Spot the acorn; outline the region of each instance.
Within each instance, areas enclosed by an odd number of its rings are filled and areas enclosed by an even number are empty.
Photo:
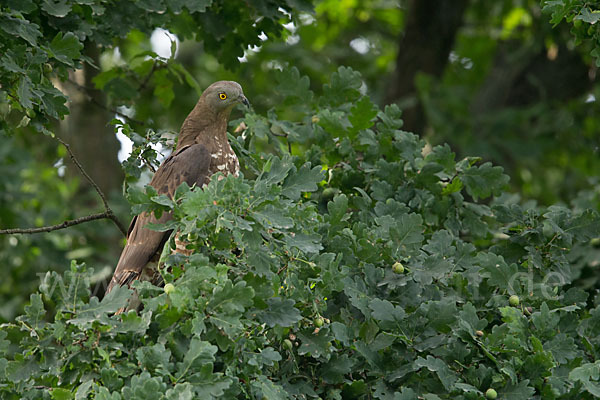
[[[164,291],[167,295],[171,293],[175,290],[175,286],[171,283],[166,283],[164,287]]]
[[[518,296],[516,295],[511,295],[509,298],[509,302],[510,306],[516,307],[519,306],[520,302],[520,300]]]
[[[325,188],[322,193],[321,196],[323,200],[328,202],[328,201],[332,200],[336,193],[336,191],[334,188],[328,187],[329,188]]]
[[[393,264],[392,268],[393,272],[397,274],[401,274],[404,273],[404,267],[402,263],[398,262],[397,262]]]
[[[292,350],[293,346],[292,342],[288,339],[285,339],[283,342],[283,347],[287,350]]]

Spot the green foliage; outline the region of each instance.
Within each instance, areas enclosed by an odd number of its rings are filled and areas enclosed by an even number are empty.
[[[78,191],[78,179],[62,179],[59,172],[66,167],[52,164],[65,155],[65,148],[40,145],[39,136],[33,135],[8,137],[0,134],[0,157],[2,161],[0,168],[0,224],[1,228],[14,227],[35,227],[51,224],[85,215],[81,205],[71,200],[76,196],[83,202],[97,204],[95,200]],[[106,254],[107,239],[115,230],[108,224],[101,223],[94,226],[80,225],[71,229],[56,232],[52,235],[0,235],[0,262],[3,267],[3,278],[0,284],[0,321],[4,322],[12,320],[23,311],[23,307],[32,293],[36,291],[47,270],[62,271],[68,270],[70,260],[75,258],[88,261],[95,260],[96,269],[99,274],[94,278],[94,283],[106,276],[110,271],[102,267],[102,259],[94,256],[101,253]],[[53,160],[48,164],[47,159]]]
[[[554,206],[547,209],[523,207],[502,191],[508,180],[501,168],[472,157],[457,161],[447,145],[427,148],[423,139],[403,130],[398,107],[389,106],[381,110],[359,92],[358,73],[341,67],[319,93],[306,88],[306,79],[293,70],[287,77],[295,80],[303,95],[286,100],[303,104],[295,120],[278,120],[276,108],[265,115],[247,114],[248,131],[232,140],[247,176],[216,176],[203,188],[180,187],[173,201],[167,201],[149,190],[132,193],[139,210],[172,210],[174,219],[168,227],[177,229],[195,253],[188,258],[164,252],[163,278],[174,286],[168,293],[146,282],[133,284],[144,305],[143,311],[112,315],[115,310],[126,305],[131,291],[122,287],[101,300],[91,296],[88,286],[93,271],[78,263],[64,276],[49,273],[22,317],[0,329],[0,394],[5,398],[190,399],[195,398],[480,399],[492,388],[500,398],[591,398],[598,395],[599,310],[587,292],[573,285],[584,265],[576,262],[578,249],[591,249],[590,241],[600,235],[599,213]],[[287,143],[280,143],[275,133],[284,132],[295,156],[288,155]],[[259,151],[268,140],[275,154]],[[520,304],[509,307],[509,296],[519,296]],[[393,272],[395,262],[403,263],[404,273]]]
[[[67,97],[54,86],[53,80],[67,81],[69,71],[84,64],[97,69],[92,59],[82,53],[85,43],[106,46],[117,40],[150,34],[157,27],[170,26],[179,37],[202,41],[207,52],[217,57],[220,62],[230,68],[237,66],[246,46],[259,45],[261,32],[272,37],[281,36],[283,21],[295,18],[298,12],[312,10],[311,1],[277,1],[264,4],[260,2],[160,0],[153,1],[119,2],[108,6],[102,1],[91,0],[70,2],[49,0],[11,0],[0,5],[0,114],[3,118],[0,124],[0,131],[12,131],[13,125],[6,122],[19,118],[23,127],[30,124],[37,130],[49,134],[48,125],[53,119],[61,119],[70,112],[65,105]],[[142,82],[151,70],[155,95],[168,108],[174,96],[172,79],[184,80],[200,89],[190,73],[178,62],[174,61],[175,49],[173,45],[171,58],[167,60],[150,51],[141,52],[129,65],[120,65],[102,72],[95,80],[96,86],[123,103],[130,104],[138,95],[132,81]]]
[[[582,191],[598,185],[597,172],[600,168],[597,146],[599,122],[596,111],[599,96],[597,78],[588,72],[596,69],[598,43],[596,37],[599,25],[571,19],[577,16],[582,6],[598,11],[598,2],[570,1],[505,0],[494,2],[492,7],[485,1],[469,2],[461,27],[457,34],[448,65],[441,74],[419,73],[415,81],[418,100],[424,109],[426,121],[426,138],[432,145],[448,143],[460,158],[473,154],[502,167],[511,178],[510,187],[525,200],[532,200],[547,206],[557,203],[569,204]],[[555,26],[550,22],[552,7],[568,12],[570,23],[564,20]],[[407,99],[402,108],[407,109],[412,99]],[[594,208],[600,205],[596,197]]]
[[[115,153],[109,154],[93,149],[100,142],[108,144],[116,142],[110,131],[103,131],[102,126],[127,106],[137,119],[133,125],[114,119],[115,130],[129,136],[135,143],[134,151],[124,165],[127,183],[135,185],[144,174],[143,165],[158,167],[160,154],[154,144],[167,144],[164,129],[169,123],[155,121],[179,111],[188,112],[187,98],[177,91],[184,85],[192,105],[213,75],[189,72],[189,63],[174,57],[178,50],[173,39],[170,56],[162,57],[151,51],[150,36],[157,28],[166,27],[183,41],[203,48],[196,52],[232,69],[239,68],[238,58],[248,46],[260,44],[259,34],[263,32],[274,40],[283,33],[283,24],[295,21],[299,13],[311,11],[310,1],[274,1],[270,2],[162,0],[108,3],[102,0],[69,1],[39,0],[7,0],[0,3],[0,212],[0,228],[35,227],[46,226],[98,212],[99,197],[85,192],[92,189],[78,173],[63,148],[49,137],[43,138],[37,134],[57,135],[71,145],[76,156],[96,182],[103,186],[90,164],[94,164],[94,157],[109,165],[112,159],[117,168],[106,170],[101,166],[99,174],[119,174]],[[0,322],[14,320],[46,271],[65,271],[73,258],[93,262],[97,272],[91,284],[97,285],[109,276],[122,239],[121,235],[108,224],[101,221],[43,235],[16,235],[0,237],[0,260],[6,273],[0,285]],[[129,209],[118,186],[104,189],[112,208],[123,221],[130,219]],[[85,142],[93,150],[85,157]],[[107,138],[97,139],[98,132],[106,133]],[[171,117],[180,125],[181,117]]]
[[[0,7],[0,129],[15,136],[1,137],[0,214],[2,226],[34,226],[73,217],[74,209],[64,210],[77,193],[77,182],[61,179],[52,165],[65,152],[41,149],[32,130],[54,132],[52,121],[68,114],[66,94],[55,88],[81,66],[100,68],[91,85],[107,97],[105,106],[137,119],[113,120],[114,127],[134,141],[134,151],[124,164],[128,198],[135,212],[172,210],[176,218],[160,230],[178,229],[195,254],[188,258],[163,253],[166,290],[141,282],[134,286],[144,305],[142,312],[111,315],[127,303],[132,291],[121,287],[99,301],[94,288],[111,270],[84,255],[103,249],[91,238],[100,228],[86,228],[40,237],[4,237],[0,261],[8,272],[0,285],[0,318],[13,321],[0,327],[0,397],[10,399],[191,399],[195,398],[470,399],[498,394],[503,399],[600,397],[598,298],[589,298],[598,281],[596,271],[600,225],[597,189],[575,194],[597,165],[595,103],[556,104],[553,95],[538,104],[497,110],[472,118],[477,93],[496,59],[495,49],[509,41],[545,51],[563,44],[559,36],[538,27],[538,2],[472,2],[443,79],[419,76],[417,87],[433,135],[426,140],[404,130],[399,106],[377,107],[371,99],[383,99],[406,14],[393,2],[375,0],[358,2],[320,1],[311,17],[307,2],[152,0],[109,3],[99,1],[7,0]],[[231,140],[243,163],[245,177],[216,177],[203,190],[180,186],[174,201],[140,186],[143,165],[158,166],[157,143],[169,147],[168,135],[154,127],[179,124],[200,90],[217,77],[239,79],[259,112],[245,114],[246,132]],[[598,59],[596,2],[542,1],[554,24],[566,19],[584,53]],[[202,46],[180,47],[182,57],[161,57],[149,49],[148,36],[157,27],[167,27],[181,39],[195,38]],[[505,151],[523,194],[550,203],[562,198],[564,205],[545,208],[520,203],[516,195],[502,194],[509,183],[505,170],[486,161]],[[76,262],[64,274],[47,272],[35,294],[40,269],[63,270],[62,258],[87,259],[94,270]],[[452,140],[452,149],[486,157],[457,157],[443,141]],[[237,57],[248,56],[236,76],[221,67],[240,67]],[[13,317],[26,298],[30,301],[19,318]],[[89,53],[102,52],[96,67]],[[363,50],[347,44],[362,39]],[[271,39],[282,35],[287,45]],[[246,53],[247,45],[262,47]],[[260,42],[261,31],[271,40]]]
[[[596,60],[596,66],[600,66],[600,29],[596,24],[600,19],[600,2],[596,1],[566,0],[542,0],[543,10],[551,15],[551,21],[556,27],[561,21],[565,20],[572,25],[572,33],[580,44],[583,41],[590,41],[593,45],[590,55]]]

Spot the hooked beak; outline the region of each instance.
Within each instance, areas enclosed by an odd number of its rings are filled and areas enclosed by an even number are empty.
[[[240,95],[238,99],[239,99],[239,101],[247,107],[250,108],[250,104],[246,97],[244,95]]]

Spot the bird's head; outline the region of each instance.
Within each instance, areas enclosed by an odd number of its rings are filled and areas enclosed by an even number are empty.
[[[237,104],[243,104],[249,107],[249,103],[243,92],[241,85],[233,81],[219,81],[210,85],[202,94],[201,99],[218,114],[225,112],[228,114],[231,109]]]

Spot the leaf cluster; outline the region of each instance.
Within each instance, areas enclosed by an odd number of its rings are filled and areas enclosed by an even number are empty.
[[[592,47],[590,54],[595,60],[596,66],[600,66],[600,29],[596,24],[600,19],[599,1],[563,0],[542,0],[543,11],[551,15],[551,22],[556,26],[564,20],[572,26],[571,32],[579,45],[584,42],[590,42]]]
[[[229,68],[239,65],[238,57],[243,57],[245,47],[260,44],[259,34],[263,33],[274,37],[281,36],[283,23],[302,11],[310,11],[313,5],[308,1],[278,1],[265,4],[258,2],[204,0],[200,1],[164,0],[108,3],[96,0],[57,1],[51,0],[10,0],[0,5],[0,114],[3,118],[0,130],[9,132],[16,127],[30,126],[49,135],[48,123],[56,119],[62,119],[68,112],[66,105],[67,97],[55,86],[57,81],[70,81],[69,72],[86,64],[88,68],[99,69],[88,53],[99,47],[108,48],[131,35],[150,35],[157,27],[168,26],[182,39],[193,39],[203,43],[204,50]],[[168,107],[174,96],[170,77],[186,81],[197,88],[195,81],[182,65],[173,60],[175,46],[169,63],[149,50],[137,55],[140,59],[131,66],[119,65],[100,74],[95,81],[96,89],[101,89],[117,100],[125,100],[126,104],[153,79],[154,94]],[[86,92],[92,89],[70,83]]]
[[[203,188],[180,187],[172,201],[149,191],[135,193],[136,210],[170,210],[175,218],[166,225],[151,228],[175,231],[162,255],[164,281],[173,285],[167,292],[144,281],[133,285],[143,304],[142,311],[111,315],[127,303],[132,290],[120,287],[100,301],[88,292],[92,270],[76,263],[64,276],[49,273],[22,317],[0,329],[0,393],[4,398],[117,399],[267,398],[272,399],[481,399],[490,387],[502,398],[588,399],[600,395],[597,355],[600,350],[600,313],[589,293],[573,285],[585,263],[577,261],[600,234],[600,217],[596,211],[581,211],[555,206],[545,209],[522,206],[503,191],[508,181],[501,168],[474,157],[457,160],[447,144],[430,148],[418,136],[402,130],[401,111],[394,105],[381,110],[361,93],[360,73],[341,67],[318,94],[312,91],[306,78],[293,69],[280,72],[276,92],[297,110],[296,119],[279,120],[276,108],[265,115],[246,114],[247,130],[231,140],[243,163],[246,176],[216,176]],[[176,238],[194,252],[189,258],[172,252]],[[509,306],[510,295],[520,296],[518,306]],[[398,261],[405,267],[400,274],[391,267]],[[273,150],[268,154],[259,151],[267,145]]]

